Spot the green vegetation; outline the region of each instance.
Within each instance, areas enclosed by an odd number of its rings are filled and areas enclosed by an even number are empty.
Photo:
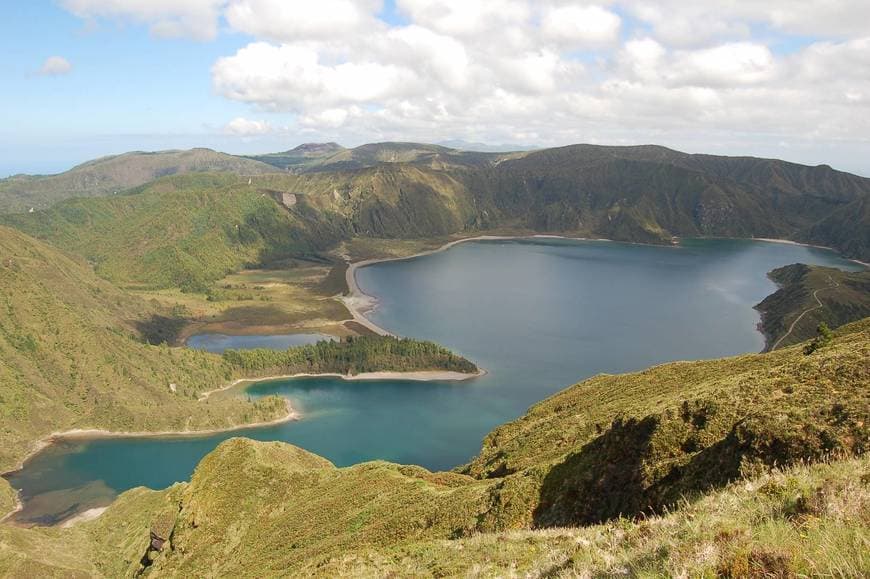
[[[823,321],[818,327],[817,332],[817,336],[804,347],[804,354],[809,355],[826,346],[833,340],[833,333],[829,327]]]
[[[13,510],[16,499],[16,495],[15,491],[5,479],[0,479],[0,513],[7,513]],[[4,515],[0,514],[0,518]]]
[[[273,167],[259,162],[206,149],[198,148],[184,151],[134,152],[97,159],[83,164],[61,174],[42,176],[19,175],[0,180],[0,213],[25,212],[32,208],[42,209],[66,198],[116,194],[129,188],[139,186],[164,176],[208,172],[226,172],[242,175],[256,175],[274,171]]]
[[[754,307],[761,313],[761,329],[767,340],[767,348],[787,346],[806,340],[814,336],[819,325],[823,323],[832,328],[870,316],[870,270],[848,272],[833,268],[793,264],[770,271],[769,277],[781,287]]]
[[[807,356],[800,345],[769,353],[701,362],[667,364],[633,374],[593,377],[531,408],[523,418],[495,430],[486,440],[480,455],[460,471],[435,474],[418,467],[376,462],[341,468],[292,445],[236,439],[225,442],[199,464],[191,481],[161,493],[132,490],[97,520],[66,529],[0,529],[0,557],[26,570],[29,563],[111,576],[131,574],[146,551],[149,530],[157,519],[173,529],[167,546],[149,556],[145,572],[156,576],[369,575],[434,575],[530,573],[550,576],[623,573],[671,575],[824,574],[862,575],[870,571],[866,547],[870,522],[870,461],[848,457],[865,453],[870,441],[866,425],[870,419],[869,319],[839,328],[828,345]],[[163,521],[167,512],[178,512],[174,522]],[[74,553],[65,562],[59,553]]]
[[[332,577],[383,577],[387,576],[442,577],[446,576],[607,577],[790,577],[827,576],[858,577],[870,574],[870,559],[866,546],[870,538],[870,459],[866,458],[779,470],[734,484],[693,503],[685,503],[669,514],[636,521],[624,520],[589,527],[482,534],[464,539],[421,542],[384,549],[366,548],[312,560],[298,570],[298,575]]]
[[[223,353],[224,360],[231,366],[247,374],[337,373],[347,375],[381,371],[412,371],[443,370],[474,374],[479,370],[473,363],[434,343],[405,338],[397,338],[378,336],[349,336],[341,341],[320,341],[315,344],[292,348],[282,351],[268,349],[228,350]]]
[[[61,203],[46,211],[5,217],[6,222],[36,237],[77,253],[93,263],[97,274],[115,283],[131,287],[156,288],[177,288],[192,292],[207,292],[214,281],[247,265],[267,263],[295,255],[304,255],[335,242],[338,234],[326,223],[308,223],[302,207],[293,215],[267,195],[236,176],[206,174],[166,178],[124,195],[105,198],[76,199]]]

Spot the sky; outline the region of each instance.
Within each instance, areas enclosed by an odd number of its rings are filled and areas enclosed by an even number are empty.
[[[598,2],[551,0],[36,0],[18,2],[0,2],[0,175],[59,172],[90,158],[132,150],[155,150],[203,146],[237,154],[283,151],[305,142],[335,141],[347,146],[390,140],[436,142],[451,140],[542,147],[577,143],[666,145],[687,152],[774,157],[814,165],[821,163],[870,177],[870,0],[602,0]]]

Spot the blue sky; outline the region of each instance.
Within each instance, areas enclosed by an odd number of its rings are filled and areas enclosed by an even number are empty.
[[[836,11],[820,0],[801,3],[711,0],[696,6],[674,0],[581,2],[514,0],[387,0],[322,0],[317,3],[274,0],[37,0],[3,5],[0,66],[4,81],[0,99],[5,121],[0,128],[0,174],[56,172],[97,156],[128,151],[205,146],[236,153],[282,150],[307,141],[335,140],[347,145],[380,140],[508,142],[544,146],[581,142],[612,144],[658,143],[693,152],[771,156],[870,174],[870,31],[859,23],[870,20],[869,2],[834,0]],[[69,72],[39,73],[48,57],[60,57],[71,65]]]

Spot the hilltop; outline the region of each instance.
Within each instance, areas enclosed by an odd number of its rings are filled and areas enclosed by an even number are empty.
[[[824,322],[832,329],[852,321],[870,316],[870,271],[847,272],[834,268],[793,264],[770,271],[769,277],[781,287],[754,307],[761,313],[761,329],[767,340],[767,348],[782,347],[806,340],[814,336],[820,323]]]
[[[134,152],[105,157],[84,163],[58,175],[19,175],[0,180],[0,213],[23,212],[31,208],[42,209],[64,199],[75,197],[110,195],[144,184],[164,176],[202,172],[227,172],[242,175],[262,174],[274,170],[270,165],[204,148],[180,151]]]
[[[786,572],[867,571],[870,567],[862,546],[867,536],[868,488],[866,458],[770,473],[768,469],[863,453],[868,443],[870,373],[865,363],[870,346],[870,319],[841,328],[830,344],[807,355],[801,347],[719,360],[666,364],[633,374],[592,377],[536,405],[522,418],[488,435],[479,456],[457,472],[433,473],[418,467],[375,462],[340,468],[293,445],[235,439],[225,442],[202,461],[190,481],[159,492],[138,489],[126,493],[97,520],[61,530],[1,528],[0,538],[8,570],[43,569],[45,573],[108,576],[132,575],[142,568],[155,576],[260,575],[461,574],[474,569],[490,574],[525,569],[556,575],[586,570],[745,574]],[[148,548],[150,527],[170,541],[160,552]]]
[[[359,239],[413,240],[465,236],[496,231],[550,233],[649,243],[671,243],[674,237],[772,237],[830,246],[850,257],[870,260],[870,180],[822,166],[812,167],[768,159],[687,154],[657,146],[611,147],[584,145],[508,154],[459,151],[438,146],[407,143],[380,143],[350,149],[310,146],[278,155],[266,173],[242,178],[225,175],[170,176],[112,198],[74,199],[32,214],[4,216],[3,221],[38,237],[69,248],[98,263],[101,274],[120,283],[180,287],[192,276],[199,287],[245,265],[262,265],[278,259],[332,251],[342,242]]]

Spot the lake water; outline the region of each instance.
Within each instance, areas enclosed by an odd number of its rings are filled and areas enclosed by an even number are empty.
[[[185,344],[191,348],[203,350],[214,353],[221,353],[229,349],[253,349],[257,348],[278,349],[282,350],[291,347],[315,343],[324,340],[334,340],[334,337],[323,334],[312,333],[306,334],[260,335],[229,335],[213,333],[192,335]]]
[[[520,416],[530,405],[582,379],[601,372],[614,373],[637,370],[665,361],[697,359],[760,351],[765,343],[756,328],[759,318],[751,307],[776,289],[765,273],[782,265],[799,262],[860,269],[829,251],[791,245],[743,240],[686,240],[678,247],[661,247],[606,242],[549,240],[463,243],[441,253],[406,261],[382,263],[357,271],[361,289],[380,300],[372,320],[397,334],[435,340],[463,354],[490,372],[485,377],[467,382],[345,381],[330,378],[300,379],[262,383],[247,390],[252,396],[279,394],[288,397],[305,418],[298,422],[205,437],[78,440],[55,444],[29,461],[24,470],[9,477],[13,486],[22,490],[25,507],[19,520],[50,524],[80,511],[109,503],[118,493],[138,485],[160,488],[189,478],[197,462],[223,440],[235,436],[291,442],[343,465],[374,459],[419,464],[432,469],[448,469],[467,461],[479,450],[481,440],[493,427]]]

